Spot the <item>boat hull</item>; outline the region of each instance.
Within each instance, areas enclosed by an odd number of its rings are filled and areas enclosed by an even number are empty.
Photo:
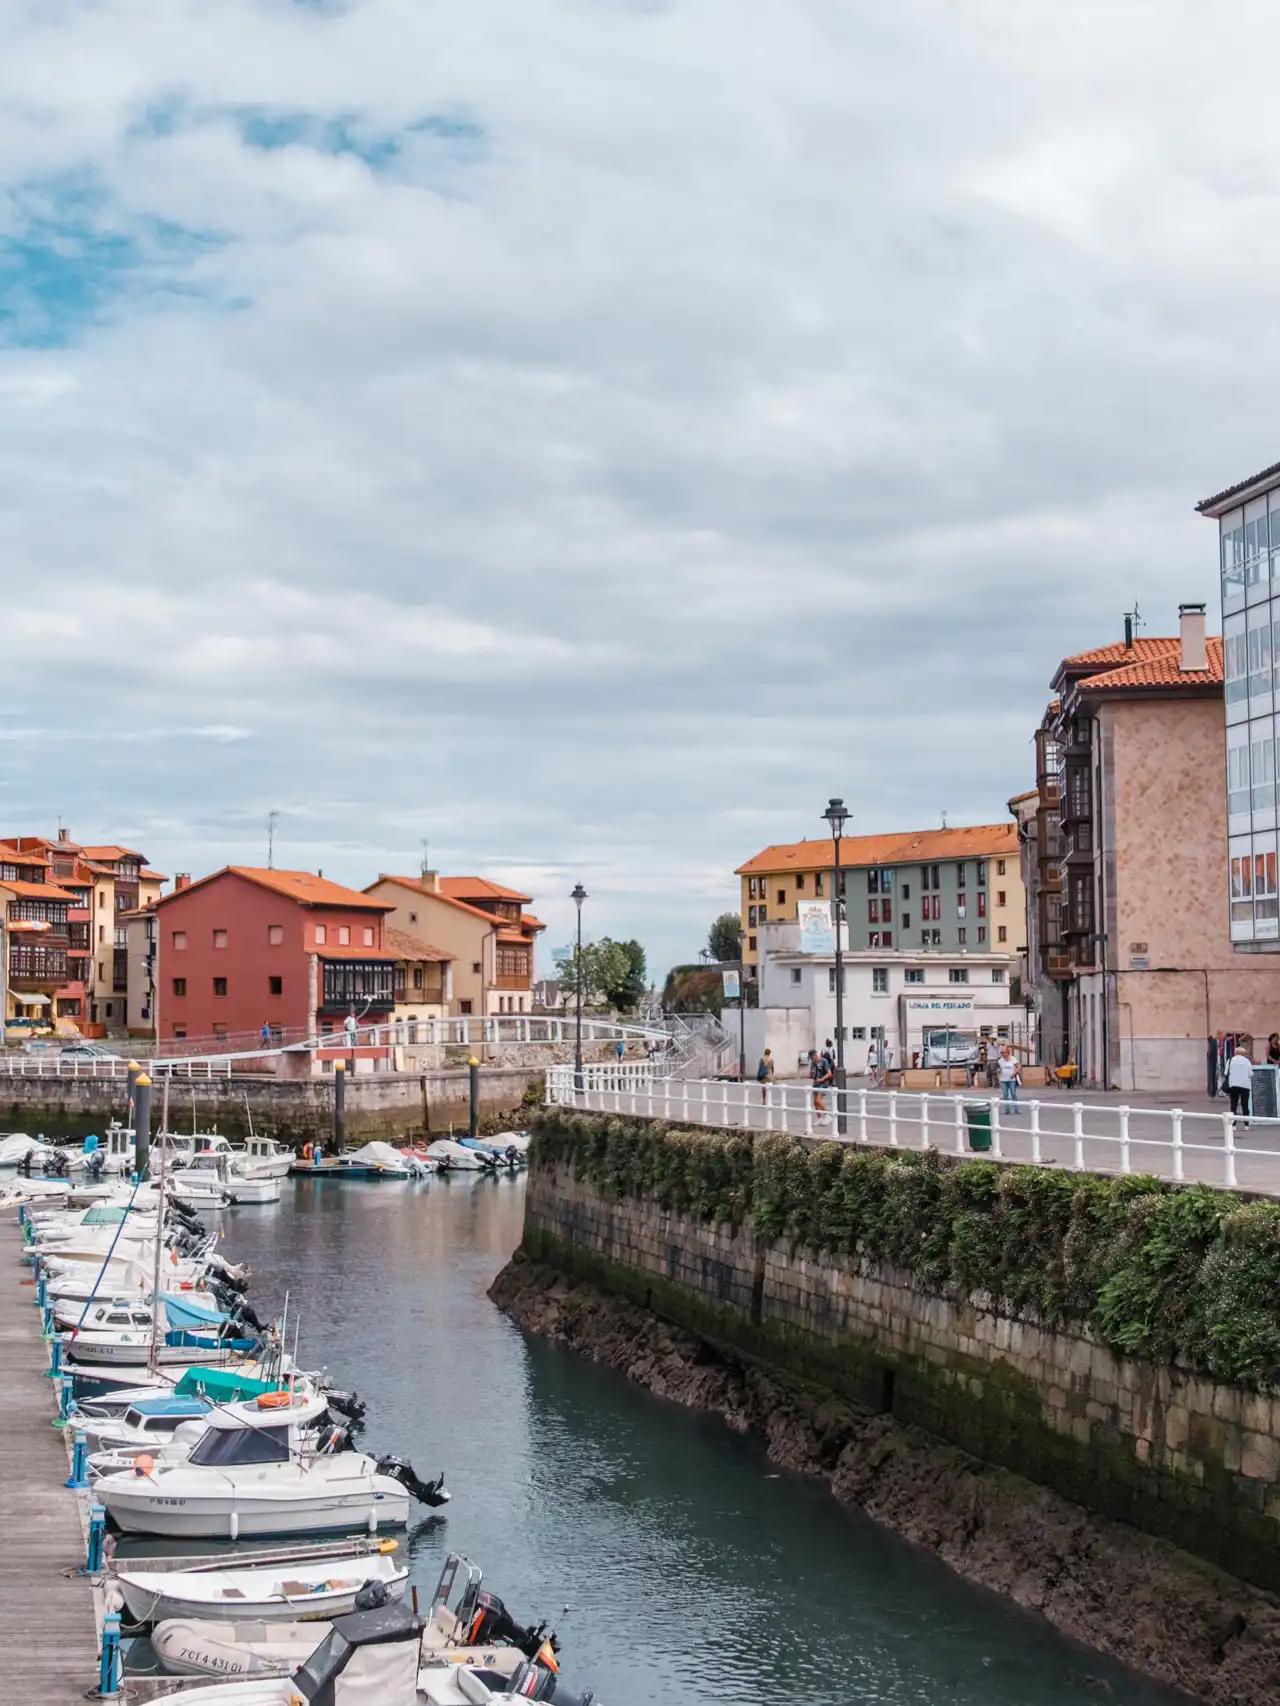
[[[156,1481],[136,1476],[137,1488],[121,1484],[129,1479],[116,1476],[97,1483],[97,1496],[112,1523],[120,1532],[180,1538],[231,1539],[333,1533],[376,1532],[408,1525],[410,1494],[396,1483],[372,1490],[367,1479],[299,1496],[247,1489],[205,1494],[165,1494]]]
[[[299,1566],[295,1574],[303,1579],[318,1574],[330,1580],[345,1575],[352,1584],[340,1591],[282,1597],[233,1597],[221,1603],[184,1596],[175,1579],[174,1591],[164,1592],[163,1572],[127,1572],[116,1579],[131,1618],[135,1623],[180,1621],[218,1634],[220,1641],[245,1620],[262,1625],[310,1628],[320,1626],[317,1638],[324,1638],[329,1620],[353,1610],[356,1596],[370,1579],[381,1581],[394,1601],[404,1597],[408,1573],[405,1568],[392,1573],[373,1570],[367,1558],[332,1560],[321,1566]],[[192,1674],[231,1674],[224,1666],[201,1669]],[[273,1674],[249,1671],[242,1674]]]

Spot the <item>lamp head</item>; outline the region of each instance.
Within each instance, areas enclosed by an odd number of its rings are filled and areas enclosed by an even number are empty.
[[[574,902],[580,912],[583,903],[587,897],[587,893],[580,882],[575,885],[571,893],[570,897]]]
[[[829,801],[828,807],[822,815],[824,820],[829,824],[833,838],[842,836],[850,815],[842,799],[833,797]]]

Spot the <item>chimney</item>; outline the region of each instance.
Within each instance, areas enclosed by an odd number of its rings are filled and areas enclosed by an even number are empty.
[[[1133,648],[1134,633],[1133,614],[1127,611],[1124,615],[1124,641],[1125,649],[1130,652]]]
[[[1180,654],[1179,667],[1182,672],[1204,671],[1208,668],[1205,630],[1206,624],[1204,603],[1184,603],[1179,606],[1180,638]]]
[[[424,892],[431,894],[439,894],[439,873],[424,867],[420,875],[421,886]]]
[[[57,832],[57,840],[64,843],[68,841],[69,837],[68,831],[66,827],[59,824]]]
[[[189,873],[177,873],[174,879],[174,892],[176,893],[186,889],[190,886],[191,878]]]

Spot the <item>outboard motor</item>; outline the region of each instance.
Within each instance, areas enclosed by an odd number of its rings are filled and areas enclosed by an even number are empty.
[[[358,1393],[331,1390],[325,1395],[329,1408],[348,1418],[353,1423],[360,1423],[364,1421],[366,1412],[366,1403],[359,1399]]]
[[[235,1322],[244,1324],[253,1330],[260,1333],[265,1332],[265,1326],[250,1303],[246,1299],[239,1298],[229,1312]]]
[[[95,1149],[89,1156],[86,1163],[86,1171],[88,1176],[96,1182],[102,1178],[105,1165],[105,1156],[103,1152]]]
[[[555,1652],[560,1645],[554,1633],[548,1634],[545,1622],[526,1627],[518,1624],[507,1610],[504,1603],[497,1595],[479,1588],[468,1600],[464,1608],[467,1624],[465,1638],[468,1645],[510,1644],[533,1660],[546,1644]]]
[[[406,1459],[393,1455],[388,1455],[376,1460],[376,1471],[401,1482],[417,1501],[429,1507],[437,1508],[449,1502],[451,1495],[444,1488],[443,1472],[432,1482],[424,1482],[416,1474]],[[332,1402],[332,1393],[327,1401]]]
[[[511,1692],[522,1698],[543,1701],[554,1701],[559,1706],[592,1706],[595,1697],[592,1691],[579,1694],[564,1687],[561,1680],[554,1671],[534,1661],[520,1669],[512,1679]]]

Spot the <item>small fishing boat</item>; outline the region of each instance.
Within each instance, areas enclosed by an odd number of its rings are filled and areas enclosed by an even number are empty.
[[[215,1410],[206,1432],[183,1463],[157,1465],[149,1474],[127,1473],[102,1477],[95,1491],[111,1522],[123,1532],[184,1537],[227,1538],[377,1530],[407,1526],[411,1497],[433,1508],[449,1502],[442,1478],[424,1484],[404,1460],[346,1450],[324,1453],[313,1450],[290,1415],[299,1395],[279,1391],[257,1398],[258,1416],[251,1426]]]
[[[374,1141],[353,1152],[324,1157],[319,1160],[304,1157],[292,1163],[292,1171],[299,1175],[364,1181],[369,1180],[403,1181],[422,1176],[425,1170],[410,1152],[398,1150],[386,1142]]]
[[[131,1620],[138,1624],[176,1619],[197,1619],[227,1631],[245,1621],[291,1629],[297,1624],[312,1625],[351,1611],[357,1595],[372,1582],[379,1583],[392,1600],[402,1597],[410,1572],[396,1560],[394,1542],[384,1542],[385,1550],[283,1564],[232,1567],[204,1566],[190,1570],[117,1569],[114,1579]],[[195,1668],[191,1674],[208,1674],[209,1666]]]
[[[493,1171],[497,1167],[494,1159],[451,1139],[436,1139],[427,1146],[427,1154],[442,1171]]]
[[[0,1138],[0,1168],[15,1166],[31,1151],[45,1147],[41,1142],[26,1132],[10,1132]]]
[[[267,1177],[282,1178],[288,1174],[295,1158],[292,1150],[268,1137],[255,1135],[251,1133],[242,1148],[237,1150],[235,1164],[237,1170],[245,1177]]]
[[[247,1400],[281,1389],[281,1381],[276,1377],[259,1378],[240,1370],[195,1366],[188,1368],[176,1381],[172,1370],[147,1383],[131,1388],[123,1387],[79,1402],[75,1414],[94,1422],[121,1418],[131,1408],[150,1401],[156,1402],[194,1398],[206,1400],[212,1405],[223,1405]]]
[[[193,1422],[203,1423],[213,1408],[209,1401],[193,1396],[177,1396],[169,1394],[136,1400],[117,1418],[95,1417],[77,1409],[67,1420],[74,1437],[84,1437],[89,1456],[106,1451],[130,1452],[160,1449],[171,1441],[178,1429]]]
[[[85,1409],[92,1400],[115,1393],[146,1396],[171,1388],[174,1374],[173,1366],[152,1369],[146,1359],[134,1364],[80,1364],[73,1357],[63,1356],[63,1373],[73,1378],[78,1406]],[[280,1371],[280,1358],[278,1352],[267,1361],[237,1352],[203,1353],[189,1351],[186,1360],[186,1373],[224,1374],[274,1385]],[[286,1357],[284,1361],[286,1377],[290,1360]],[[191,1390],[200,1390],[198,1383]]]
[[[504,1150],[493,1140],[467,1137],[458,1140],[461,1145],[481,1155],[490,1157],[497,1169],[514,1171],[524,1164],[523,1155],[515,1149]]]
[[[196,1155],[172,1176],[179,1189],[187,1189],[191,1184],[206,1183],[224,1193],[232,1205],[269,1203],[279,1201],[281,1196],[281,1181],[278,1174],[249,1174],[241,1171],[234,1165],[227,1152],[204,1152]]]

